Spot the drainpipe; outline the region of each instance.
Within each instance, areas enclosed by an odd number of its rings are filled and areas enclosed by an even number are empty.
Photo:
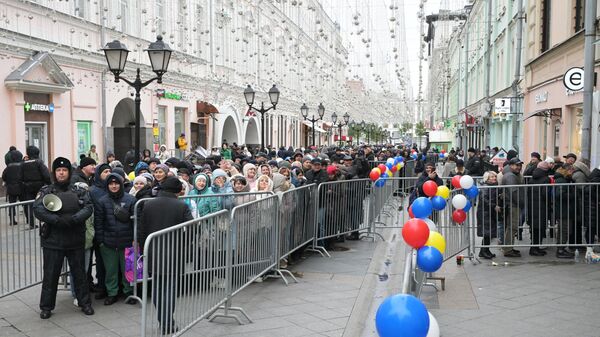
[[[524,17],[523,0],[518,0],[517,3],[518,9],[516,47],[514,80],[512,84],[511,115],[512,113],[512,141],[513,145],[519,152],[523,151],[519,145],[519,124],[518,117],[519,115],[517,109],[523,105],[519,103],[519,88],[518,84],[520,80],[521,70],[522,49],[523,35],[523,25]]]
[[[486,145],[490,145],[490,129],[489,131],[490,121],[489,116],[491,112],[492,107],[490,99],[491,70],[491,36],[493,32],[492,17],[492,1],[487,1],[488,6],[487,11],[488,11],[487,15],[488,19],[486,47],[486,79],[485,86],[486,100],[485,117],[483,118],[484,134],[484,143],[479,147],[483,147]]]
[[[590,160],[592,159],[591,146],[591,132],[593,101],[594,79],[595,48],[594,44],[595,36],[595,29],[597,5],[597,0],[587,0],[585,12],[585,26],[584,69],[584,93],[582,131],[582,138],[581,157]],[[594,163],[596,160],[597,154],[593,154]]]
[[[466,39],[465,44],[465,74],[464,89],[465,93],[464,108],[465,114],[469,110],[467,109],[468,105],[468,90],[469,68],[469,31],[467,26],[468,20],[465,24]],[[467,134],[466,117],[462,120],[466,122],[465,123],[461,148],[462,148],[465,155],[467,150]],[[459,122],[460,120],[460,114],[459,112]]]
[[[107,116],[107,112],[106,108],[107,102],[106,92],[107,88],[106,84],[107,78],[107,71],[105,66],[101,74],[101,107],[102,129],[102,147],[105,156],[108,151],[108,137]],[[101,34],[101,45],[104,47],[106,44],[106,40],[105,17],[103,9],[104,7],[104,0],[100,0],[100,8],[99,12],[100,16]]]
[[[215,51],[214,42],[214,28],[215,30],[214,21],[214,0],[210,0],[209,3],[209,14],[210,34],[209,38],[210,40],[211,54],[210,58],[210,62],[211,74],[213,74],[214,76],[215,70],[215,59],[214,55]]]

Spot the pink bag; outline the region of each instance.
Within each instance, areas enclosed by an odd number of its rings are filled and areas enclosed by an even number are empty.
[[[138,281],[143,279],[143,263],[142,258],[139,254],[139,248],[138,251],[138,258],[136,262],[135,260],[134,247],[127,247],[124,252],[125,256],[125,276],[129,283],[134,283],[134,273],[137,268],[137,279]]]

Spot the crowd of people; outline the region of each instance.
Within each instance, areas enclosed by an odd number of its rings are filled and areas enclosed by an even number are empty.
[[[155,231],[242,204],[261,197],[248,192],[265,192],[280,193],[309,184],[319,185],[324,182],[367,178],[374,163],[399,156],[416,162],[404,176],[418,176],[410,200],[423,195],[422,185],[430,179],[440,185],[449,183],[451,177],[466,174],[481,178],[484,186],[507,185],[505,189],[482,189],[477,202],[477,235],[484,238],[479,257],[491,258],[495,256],[487,247],[495,237],[503,244],[504,257],[519,257],[521,252],[511,247],[525,222],[533,225],[532,246],[529,253],[536,256],[547,254],[539,246],[549,216],[535,218],[535,209],[544,209],[544,214],[558,214],[559,221],[564,214],[551,207],[567,207],[574,196],[568,192],[571,187],[560,187],[573,182],[600,182],[600,169],[589,170],[589,164],[572,154],[565,155],[563,163],[559,158],[542,158],[535,151],[525,169],[515,150],[508,151],[504,167],[499,169],[491,164],[491,158],[498,152],[498,148],[480,150],[469,148],[466,155],[459,149],[451,149],[446,156],[434,149],[417,150],[416,146],[362,146],[291,148],[268,148],[262,151],[253,151],[243,146],[225,144],[219,149],[213,149],[205,159],[194,155],[182,158],[168,155],[164,145],[157,154],[145,149],[138,157],[130,150],[122,163],[109,151],[102,161],[94,149],[80,157],[76,166],[68,158],[58,157],[52,162],[51,171],[39,157],[39,148],[27,146],[25,158],[17,148],[11,147],[5,156],[6,168],[2,175],[9,202],[35,200],[32,207],[24,207],[28,228],[35,228],[34,216],[41,221],[40,235],[44,254],[44,273],[40,306],[42,319],[49,318],[54,308],[60,268],[65,257],[69,261],[74,302],[85,314],[92,315],[90,292],[95,293],[95,299],[104,301],[104,305],[111,305],[132,293],[131,285],[124,276],[124,250],[132,245],[134,238],[134,208],[137,201],[144,199],[157,207],[144,207],[138,229],[140,242]],[[517,185],[555,183],[556,187],[535,202],[527,202],[519,194]],[[561,230],[572,234],[563,236],[564,244],[582,244],[569,217],[564,217]],[[49,194],[55,194],[63,200],[60,212],[48,211],[42,199]],[[573,257],[572,249],[560,248],[556,253],[558,257]],[[167,331],[175,331],[168,313],[162,325]],[[587,242],[593,242],[596,234],[594,226],[588,225]],[[10,225],[17,225],[15,206],[10,211]],[[94,280],[90,266],[93,260],[96,264]],[[355,232],[347,239],[357,239],[359,233]],[[437,171],[441,166],[444,171],[440,176]],[[131,297],[126,303],[136,303]]]

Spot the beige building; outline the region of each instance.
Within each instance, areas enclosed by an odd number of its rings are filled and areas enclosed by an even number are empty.
[[[572,152],[579,156],[581,152],[581,137],[583,110],[583,91],[569,91],[563,82],[563,77],[568,70],[575,67],[583,68],[584,62],[584,26],[585,0],[530,0],[527,7],[525,76],[524,83],[523,148],[520,152],[523,160],[529,159],[529,154],[533,151],[538,151],[544,156],[562,156]],[[595,86],[595,111],[592,123],[592,163],[600,150],[597,145],[598,123],[598,86]],[[596,43],[595,71],[600,72],[600,49]],[[600,13],[597,8],[596,17]]]

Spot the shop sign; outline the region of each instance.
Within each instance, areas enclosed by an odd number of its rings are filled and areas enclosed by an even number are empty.
[[[571,91],[578,91],[583,90],[584,86],[584,69],[579,67],[573,67],[566,71],[563,77],[563,83],[566,88]]]
[[[156,90],[157,94],[157,97],[162,98],[176,100],[182,100],[183,98],[184,97],[180,94],[166,91],[165,89],[158,89]]]
[[[535,95],[535,100],[536,104],[537,104],[549,101],[548,100],[548,92],[546,91],[543,92]]]
[[[496,115],[509,114],[511,113],[511,109],[510,105],[511,101],[510,98],[496,98],[494,104],[494,111]]]
[[[43,111],[53,113],[55,108],[53,103],[47,104],[49,105],[40,104],[25,102],[24,109],[25,112],[34,111]]]

